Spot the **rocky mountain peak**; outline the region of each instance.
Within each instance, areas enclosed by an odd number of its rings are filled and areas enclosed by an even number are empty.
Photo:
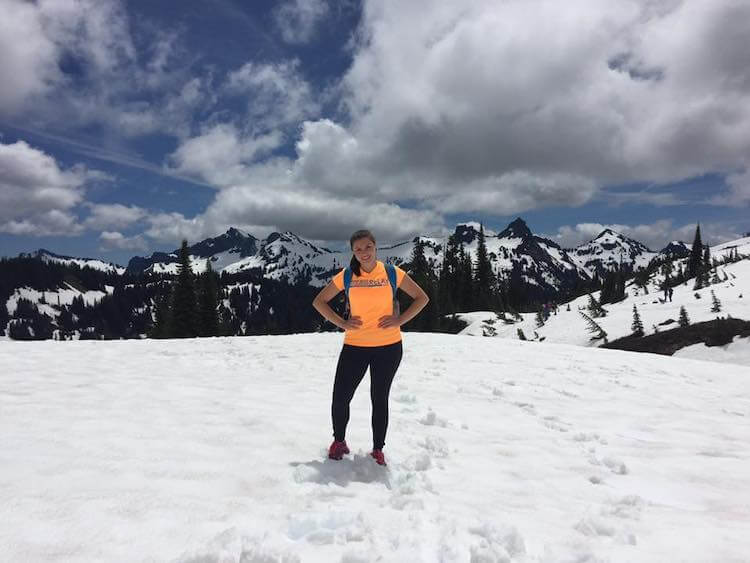
[[[518,238],[525,240],[533,237],[532,233],[525,222],[519,216],[507,226],[498,236],[498,238]]]

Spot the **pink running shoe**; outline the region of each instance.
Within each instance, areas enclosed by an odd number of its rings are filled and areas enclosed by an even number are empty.
[[[344,454],[348,454],[351,453],[349,449],[345,441],[334,441],[329,448],[328,456],[330,459],[341,460]]]
[[[370,456],[374,458],[379,465],[385,466],[388,464],[386,464],[383,452],[379,449],[375,449],[371,452]]]

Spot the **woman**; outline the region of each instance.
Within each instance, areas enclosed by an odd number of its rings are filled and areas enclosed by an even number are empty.
[[[369,365],[371,378],[373,449],[370,455],[381,465],[386,465],[383,452],[388,421],[388,398],[391,384],[402,357],[401,326],[416,316],[429,301],[428,296],[402,269],[394,266],[396,286],[415,299],[406,311],[399,315],[387,267],[376,258],[376,240],[369,230],[359,230],[349,239],[353,255],[350,266],[351,274],[348,296],[351,312],[348,319],[341,318],[327,303],[345,288],[345,269],[338,273],[313,301],[313,306],[328,320],[346,332],[337,367],[333,391],[332,414],[334,440],[329,449],[329,458],[339,460],[349,451],[344,437],[349,417],[349,404]]]

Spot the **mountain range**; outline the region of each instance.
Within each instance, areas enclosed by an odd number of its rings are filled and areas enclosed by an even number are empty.
[[[518,266],[526,282],[550,289],[561,289],[577,278],[587,280],[597,276],[602,277],[606,271],[619,264],[630,270],[635,270],[658,258],[682,258],[690,252],[690,245],[674,240],[657,253],[640,242],[607,228],[595,238],[574,248],[565,249],[552,240],[533,234],[521,218],[517,218],[499,233],[485,229],[484,234],[490,261],[496,274],[509,275]],[[270,279],[285,279],[295,282],[306,279],[310,285],[318,287],[325,285],[334,273],[348,264],[351,258],[351,252],[332,250],[315,244],[291,232],[274,232],[262,240],[237,228],[231,228],[221,235],[203,240],[188,247],[193,269],[197,273],[204,271],[209,260],[214,271],[232,273],[253,270]],[[148,256],[133,256],[125,267],[98,260],[57,255],[47,250],[41,249],[24,256],[34,256],[46,261],[84,265],[97,269],[120,273],[177,273],[179,249],[170,252],[155,252]],[[448,237],[417,236],[411,240],[377,248],[379,259],[401,265],[410,261],[415,245],[419,242],[423,243],[427,261],[437,270],[441,264]],[[476,257],[481,226],[475,222],[457,224],[452,235],[472,257]]]
[[[672,241],[657,253],[638,241],[606,228],[595,238],[574,248],[563,248],[553,240],[533,234],[522,219],[517,218],[501,231],[483,230],[478,222],[459,223],[449,236],[422,236],[378,248],[378,259],[400,265],[415,275],[420,274],[411,263],[415,247],[420,244],[427,263],[437,275],[443,266],[445,253],[453,247],[476,262],[483,233],[489,264],[500,282],[497,287],[500,302],[494,304],[476,299],[471,279],[468,286],[454,262],[448,270],[450,279],[428,284],[434,289],[435,315],[462,311],[495,310],[496,306],[521,311],[534,311],[544,302],[562,303],[600,287],[607,271],[616,265],[626,272],[664,261],[685,259],[691,248],[683,242]],[[45,249],[0,262],[0,338],[9,333],[12,338],[144,337],[156,321],[158,303],[169,300],[171,279],[178,269],[178,250],[133,257],[126,267],[100,260],[60,255]],[[223,333],[243,335],[327,330],[310,304],[318,290],[327,284],[332,276],[351,261],[349,250],[333,250],[304,239],[291,232],[275,232],[262,239],[234,227],[224,233],[188,246],[193,271],[204,272],[210,263],[214,271],[221,273],[219,311],[224,321]],[[444,325],[443,330],[452,331],[461,327]],[[445,292],[438,296],[438,284]]]

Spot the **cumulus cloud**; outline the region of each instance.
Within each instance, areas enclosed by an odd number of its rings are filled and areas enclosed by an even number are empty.
[[[266,155],[281,144],[282,138],[281,133],[277,131],[255,136],[251,133],[244,133],[232,124],[218,124],[208,129],[198,136],[187,139],[170,155],[168,168],[171,172],[196,177],[219,187],[242,181],[249,175],[248,167],[261,156]]]
[[[581,223],[574,225],[566,225],[559,227],[557,233],[547,236],[565,248],[572,248],[593,239],[605,229],[610,229],[640,242],[655,251],[660,250],[671,241],[677,240],[691,244],[695,235],[696,223],[691,223],[675,226],[672,219],[664,219],[647,224],[628,225],[624,224]],[[704,243],[714,245],[723,242],[736,239],[740,237],[738,230],[724,223],[715,222],[701,223],[701,232]]]
[[[146,219],[149,225],[144,234],[150,238],[160,242],[169,243],[177,243],[183,239],[190,241],[197,241],[212,236],[216,236],[220,231],[214,231],[207,227],[204,218],[200,216],[192,218],[187,218],[182,214],[177,212],[163,213],[153,213]]]
[[[0,106],[7,113],[19,110],[28,98],[44,94],[63,78],[58,67],[57,58],[58,50],[56,44],[44,34],[38,14],[38,8],[34,4],[16,0],[3,3],[3,16],[0,20]]]
[[[296,44],[307,43],[312,39],[320,22],[329,12],[328,0],[287,0],[279,5],[274,13],[274,20],[281,33],[284,40],[289,43]]]
[[[16,235],[47,236],[75,236],[81,234],[84,229],[77,221],[77,216],[69,212],[57,209],[34,213],[27,217],[20,219],[12,219],[0,224],[0,232],[4,232]]]
[[[131,32],[129,18],[122,3],[115,0],[41,0],[34,2],[7,0],[3,5],[3,17],[0,23],[0,117],[17,119],[24,116],[38,123],[65,127],[104,124],[117,130],[120,134],[136,136],[157,131],[181,136],[188,135],[193,112],[213,103],[210,87],[210,76],[190,76],[176,33],[156,29],[140,31],[141,41],[136,42]]]
[[[365,198],[338,198],[314,191],[295,191],[296,187],[288,186],[255,184],[231,187],[218,192],[215,201],[201,214],[188,218],[179,213],[152,214],[146,219],[150,226],[144,234],[158,241],[175,243],[184,238],[192,241],[216,235],[233,226],[262,237],[274,231],[290,230],[309,239],[323,241],[342,240],[355,230],[368,228],[379,234],[377,239],[387,242],[401,241],[417,233],[442,232],[442,222],[440,214],[428,209],[410,209]]]
[[[344,124],[323,120],[304,124],[297,144],[298,158],[291,168],[301,184],[311,184],[330,193],[377,193],[406,200],[443,202],[452,212],[483,210],[503,214],[567,202],[577,205],[592,199],[603,186],[646,181],[659,185],[710,172],[727,173],[746,166],[750,152],[750,83],[747,66],[750,4],[708,1],[657,3],[625,0],[609,3],[586,1],[563,7],[551,2],[502,3],[486,0],[459,6],[435,0],[416,5],[393,1],[366,3],[353,63],[342,83],[350,121]],[[679,203],[678,197],[644,193],[643,200],[664,205]]]
[[[148,249],[148,244],[142,235],[138,235],[130,237],[126,237],[122,233],[115,231],[104,231],[99,235],[100,245],[100,250],[104,251],[119,250],[135,250],[144,251]]]
[[[716,205],[747,205],[750,201],[750,168],[730,174],[726,178],[726,183],[729,189],[725,193],[716,195],[708,201]]]
[[[92,229],[121,228],[127,227],[143,219],[148,215],[148,211],[140,207],[133,205],[128,206],[120,204],[102,204],[86,203],[85,206],[89,208],[90,214],[84,221],[85,227]]]
[[[272,130],[291,125],[296,125],[301,121],[317,114],[320,110],[319,104],[314,95],[313,88],[300,74],[299,61],[293,60],[270,64],[249,62],[238,69],[229,73],[222,93],[228,96],[241,96],[248,99],[246,120],[249,128],[256,130]]]
[[[444,213],[512,214],[547,206],[582,205],[600,196],[615,204],[638,203],[671,206],[685,203],[673,183],[708,173],[727,175],[727,191],[711,201],[724,205],[746,205],[750,200],[750,80],[749,53],[750,3],[731,1],[582,0],[564,5],[543,0],[403,3],[396,0],[365,1],[348,71],[334,90],[341,98],[343,117],[321,116],[320,94],[304,79],[298,62],[248,63],[214,80],[209,73],[192,76],[173,70],[180,51],[175,35],[161,34],[146,55],[134,40],[121,5],[113,0],[24,3],[14,0],[3,24],[18,39],[29,34],[27,45],[12,39],[7,56],[0,49],[0,114],[55,97],[66,83],[62,112],[117,125],[127,135],[159,130],[177,137],[177,147],[166,160],[166,172],[197,178],[220,189],[213,204],[196,217],[157,215],[145,219],[153,236],[178,239],[187,233],[216,234],[218,227],[233,224],[296,229],[303,237],[318,238],[372,222],[402,237],[440,228]],[[290,29],[289,41],[309,40],[329,8],[324,2],[285,2],[276,12]],[[248,100],[243,112],[197,112],[225,99],[235,104],[244,97]],[[644,182],[652,185],[648,192],[602,193],[602,188]],[[654,242],[678,228],[653,226],[641,236]],[[207,118],[200,128],[189,122],[199,114]],[[289,154],[287,141],[294,133],[296,154]],[[580,236],[577,225],[558,236]],[[6,90],[17,77],[19,89]],[[64,72],[75,66],[87,72]]]
[[[481,212],[507,215],[547,206],[582,205],[599,196],[604,186],[650,181],[650,191],[605,194],[610,204],[638,203],[671,206],[685,202],[677,192],[660,192],[658,186],[709,172],[724,173],[747,169],[750,147],[750,85],[743,64],[750,28],[750,6],[703,1],[658,3],[627,0],[604,4],[591,0],[564,7],[548,2],[517,3],[480,0],[462,6],[434,0],[417,5],[393,1],[366,3],[351,66],[340,85],[348,120],[308,119],[300,127],[295,156],[254,161],[255,138],[237,128],[221,130],[227,159],[203,157],[210,151],[198,151],[195,158],[182,157],[180,150],[192,155],[187,141],[172,159],[209,181],[243,195],[243,205],[224,207],[221,194],[204,215],[249,220],[262,209],[265,223],[290,224],[285,208],[259,203],[270,185],[279,201],[297,198],[316,210],[327,201],[348,201],[351,208],[382,203],[426,218],[429,225],[443,214]],[[294,66],[261,67],[250,63],[230,75],[227,91],[251,88],[272,94],[286,88],[294,94],[280,100],[281,114],[305,116],[298,108],[308,92],[289,77]],[[321,215],[312,214],[302,233],[316,237],[327,230]],[[743,198],[743,176],[730,176],[734,201]],[[707,48],[721,42],[722,50]]]
[[[288,140],[289,131],[296,131],[300,121],[318,114],[320,107],[314,96],[312,86],[299,74],[299,63],[295,61],[283,61],[275,64],[259,64],[250,62],[229,73],[220,91],[220,95],[229,99],[240,97],[248,100],[245,111],[236,114],[231,121],[209,122],[196,134],[182,139],[174,152],[168,156],[166,168],[169,172],[199,179],[217,187],[225,187],[249,181],[260,173],[252,167],[268,157]]]
[[[382,240],[402,240],[417,232],[432,232],[440,229],[442,225],[440,214],[426,209],[411,209],[388,203],[384,203],[372,198],[339,198],[312,189],[300,190],[291,185],[279,190],[275,186],[249,185],[229,188],[221,191],[203,215],[210,224],[225,222],[229,225],[250,222],[256,225],[283,226],[287,229],[313,239],[338,240],[342,238],[342,233],[348,233],[361,228],[367,228],[382,233]]]
[[[61,168],[54,158],[22,141],[9,144],[0,143],[0,231],[15,234],[58,235],[71,235],[80,233],[82,229],[72,211],[77,205],[83,201],[86,182],[103,176],[80,165],[65,169]]]

